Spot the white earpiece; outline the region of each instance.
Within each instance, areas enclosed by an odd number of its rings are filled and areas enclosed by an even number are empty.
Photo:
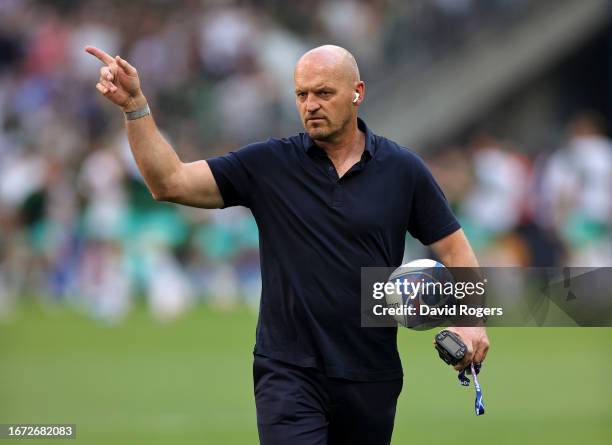
[[[360,95],[357,91],[356,93],[355,91],[354,96],[352,103],[356,103],[359,99]]]

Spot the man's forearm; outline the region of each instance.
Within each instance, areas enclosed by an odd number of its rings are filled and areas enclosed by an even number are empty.
[[[174,150],[161,134],[151,114],[134,120],[126,120],[126,126],[128,138],[132,153],[140,171],[151,193],[156,200],[164,200],[172,194],[172,180],[181,166],[181,162]]]
[[[472,267],[476,268],[480,266],[479,265],[476,257],[473,251],[469,245],[465,247],[460,249],[451,250],[446,253],[441,259],[442,263],[448,267]]]
[[[478,261],[473,250],[470,245],[463,231],[461,229],[432,245],[433,250],[438,256],[443,264],[447,267],[475,268],[479,267]]]

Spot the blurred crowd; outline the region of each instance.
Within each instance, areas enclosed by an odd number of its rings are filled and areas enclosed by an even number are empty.
[[[96,45],[111,54],[120,54],[139,69],[144,90],[157,121],[184,161],[207,158],[259,139],[290,134],[299,129],[293,96],[292,73],[294,62],[307,48],[330,41],[347,47],[357,55],[364,78],[383,83],[385,74],[400,65],[419,69],[487,25],[501,27],[529,13],[537,2],[530,0],[400,0],[201,1],[49,1],[3,0],[0,4],[0,314],[5,313],[19,295],[69,302],[108,322],[120,320],[141,297],[161,321],[173,318],[198,301],[207,300],[226,307],[243,300],[257,307],[259,293],[258,232],[250,213],[242,208],[207,211],[153,202],[129,153],[121,114],[95,92],[99,62],[82,51],[86,44]],[[438,152],[428,160],[485,264],[551,265],[555,264],[612,265],[610,242],[612,147],[596,116],[583,115],[570,125],[565,143],[554,151],[527,156],[509,142],[497,140],[493,134],[478,134],[468,146],[454,146]],[[415,258],[424,251],[407,239],[407,257]]]
[[[429,158],[428,162],[445,193],[478,255],[482,266],[496,266],[548,267],[555,266],[594,267],[612,266],[612,140],[607,134],[607,125],[603,117],[593,111],[580,111],[566,125],[560,146],[552,149],[543,148],[531,153],[521,150],[514,141],[503,140],[487,132],[477,132],[465,146],[448,146]]]

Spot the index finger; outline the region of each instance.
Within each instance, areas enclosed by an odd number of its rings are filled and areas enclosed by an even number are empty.
[[[102,62],[106,64],[110,64],[114,61],[113,57],[112,57],[104,51],[93,46],[87,46],[85,47],[85,51],[90,54],[97,58]]]

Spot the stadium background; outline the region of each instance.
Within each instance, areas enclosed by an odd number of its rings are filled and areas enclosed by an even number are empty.
[[[0,7],[0,422],[76,422],[81,443],[257,443],[250,366],[259,289],[257,230],[247,209],[207,211],[156,203],[150,198],[130,157],[121,114],[95,92],[99,64],[82,51],[86,43],[126,57],[138,69],[157,122],[184,160],[196,160],[225,152],[255,140],[292,133],[300,129],[292,97],[292,67],[301,53],[311,47],[332,41],[355,53],[368,88],[362,114],[373,130],[414,149],[428,160],[485,266],[612,265],[612,144],[606,131],[612,121],[611,13],[607,1],[472,0],[239,2],[223,1],[1,1]],[[440,443],[464,433],[473,443],[609,443],[612,438],[612,406],[608,376],[610,329],[492,329],[492,351],[482,379],[489,412],[477,420],[472,413],[473,393],[462,388],[431,350],[431,333],[399,332],[406,379],[398,410],[394,442]],[[406,259],[427,256],[427,251],[407,239]]]

